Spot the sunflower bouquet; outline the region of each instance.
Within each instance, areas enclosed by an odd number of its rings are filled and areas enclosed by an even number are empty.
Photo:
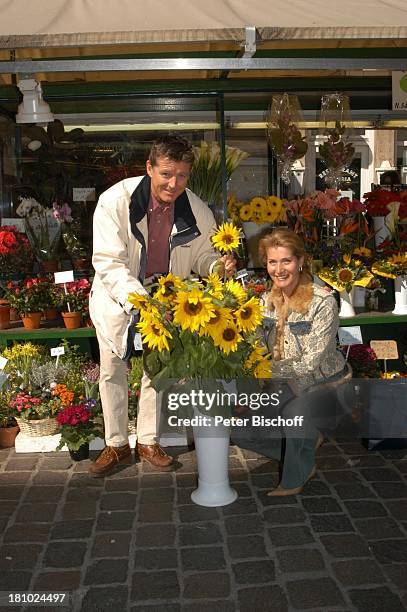
[[[269,195],[267,196],[258,196],[254,197],[248,202],[237,202],[234,196],[228,197],[228,212],[233,221],[238,222],[253,222],[257,224],[286,222],[287,219],[285,207],[282,200],[278,196]]]
[[[159,278],[154,294],[146,297],[135,293],[129,294],[129,299],[139,311],[138,329],[141,334],[145,348],[144,365],[155,389],[167,388],[170,380],[229,380],[240,377],[268,378],[272,375],[269,357],[257,337],[256,331],[262,320],[260,301],[235,280],[224,281],[215,273],[201,280],[183,280],[170,273]]]
[[[399,252],[380,258],[372,265],[371,270],[376,275],[383,277],[394,279],[401,276],[407,276],[407,251],[399,251]]]
[[[338,291],[343,291],[350,292],[354,286],[367,287],[373,278],[373,275],[363,263],[361,259],[354,258],[350,255],[344,254],[341,261],[332,266],[322,268],[318,273],[319,278]]]

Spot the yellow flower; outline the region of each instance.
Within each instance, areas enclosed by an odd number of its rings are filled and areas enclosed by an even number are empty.
[[[258,298],[252,297],[237,310],[234,313],[234,314],[238,328],[243,331],[253,331],[260,323],[262,319],[260,303]]]
[[[266,207],[266,199],[262,197],[255,197],[251,199],[250,204],[251,208],[253,212],[257,211],[261,213]]]
[[[266,347],[262,346],[257,340],[253,346],[253,347],[252,351],[247,359],[246,359],[245,363],[245,367],[248,371],[249,370],[253,367],[254,364],[261,360],[264,356],[266,352]]]
[[[230,309],[223,307],[214,306],[213,316],[211,318],[206,324],[205,326],[200,329],[199,333],[202,337],[202,335],[208,335],[213,338],[216,345],[216,340],[218,336],[222,335],[223,332],[232,320],[232,318]]]
[[[368,258],[372,256],[372,250],[366,247],[358,247],[360,248],[355,248],[353,252],[354,255],[358,255],[362,257]]]
[[[165,350],[169,351],[168,337],[171,340],[172,335],[162,322],[158,319],[148,315],[140,321],[137,326],[142,336],[144,341],[150,349],[156,349],[161,352]]]
[[[276,221],[277,219],[278,214],[271,210],[266,210],[263,216],[263,218],[264,222],[268,223],[272,223]]]
[[[148,296],[139,294],[135,292],[133,292],[128,295],[128,301],[134,305],[137,310],[141,310],[147,306],[148,302]]]
[[[225,284],[225,290],[231,294],[237,300],[239,304],[243,304],[246,299],[246,293],[241,284],[235,280],[229,279]]]
[[[174,276],[170,271],[166,276],[161,276],[158,280],[159,287],[157,289],[153,297],[162,302],[167,303],[173,301],[175,297],[176,291],[184,287],[185,285],[182,280],[178,277]]]
[[[282,201],[279,197],[275,196],[268,196],[266,202],[268,210],[270,210],[277,214],[281,211],[283,204],[282,206]]]
[[[354,278],[354,274],[352,270],[348,268],[342,268],[338,271],[337,275],[338,279],[342,284],[346,284],[351,282]]]
[[[271,361],[270,359],[263,358],[258,362],[253,371],[253,374],[255,378],[261,378],[259,379],[267,378],[271,378],[272,374]]]
[[[207,289],[209,294],[218,299],[222,299],[223,295],[223,284],[218,274],[213,273],[203,280],[206,282]]]
[[[229,321],[227,326],[223,329],[221,333],[214,338],[215,343],[224,353],[228,354],[237,350],[239,344],[243,339],[236,325],[233,321]]]
[[[246,205],[241,206],[239,210],[240,218],[243,221],[249,221],[251,217],[252,212],[251,207],[249,204],[244,204]]]
[[[395,254],[390,257],[388,261],[390,265],[407,265],[407,252],[403,253],[401,253]]]
[[[195,331],[206,324],[210,320],[214,313],[214,306],[210,298],[205,297],[202,291],[198,288],[194,288],[190,291],[181,291],[176,295],[174,310],[174,323],[180,325],[183,330]]]
[[[232,251],[238,248],[240,241],[240,230],[235,226],[231,223],[226,222],[221,224],[218,230],[212,237],[212,241],[215,248],[221,252],[227,253]]]
[[[349,265],[351,261],[351,255],[347,254],[344,254],[343,256],[343,260],[346,265]]]
[[[39,358],[42,352],[41,347],[30,342],[23,343],[18,343],[9,348],[5,348],[3,352],[2,351],[2,356],[11,362],[22,357],[35,358]]]

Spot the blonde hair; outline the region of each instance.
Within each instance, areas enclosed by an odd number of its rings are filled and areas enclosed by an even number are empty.
[[[267,262],[267,252],[269,248],[275,248],[279,247],[288,248],[296,258],[304,258],[303,270],[311,277],[311,275],[307,267],[307,256],[304,243],[301,237],[292,230],[287,228],[277,228],[272,232],[264,236],[259,243],[259,256],[266,268]]]

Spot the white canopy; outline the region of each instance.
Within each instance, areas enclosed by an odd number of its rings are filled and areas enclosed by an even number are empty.
[[[222,40],[239,41],[244,40],[244,27],[255,25],[262,40],[337,39],[394,39],[407,38],[407,0],[299,0],[196,0],[81,0],[0,0],[0,48],[11,48],[55,46],[61,47],[82,45],[208,41]]]

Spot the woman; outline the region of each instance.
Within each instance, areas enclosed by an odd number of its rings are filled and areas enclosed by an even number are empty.
[[[339,322],[337,305],[334,296],[323,288],[313,284],[311,275],[306,270],[306,258],[304,245],[300,237],[291,230],[281,228],[266,236],[260,241],[259,250],[260,256],[266,265],[268,273],[273,282],[272,290],[263,296],[265,320],[265,338],[273,357],[273,379],[285,378],[295,395],[282,409],[282,416],[288,417],[303,414],[307,423],[304,438],[293,438],[293,429],[285,429],[285,440],[270,439],[270,456],[282,456],[282,472],[279,486],[267,494],[271,496],[293,495],[301,492],[304,486],[315,474],[315,451],[323,439],[311,422],[318,409],[328,408],[326,391],[322,393],[323,387],[314,386],[339,379],[343,376],[345,364],[343,356],[336,348],[336,336]]]

